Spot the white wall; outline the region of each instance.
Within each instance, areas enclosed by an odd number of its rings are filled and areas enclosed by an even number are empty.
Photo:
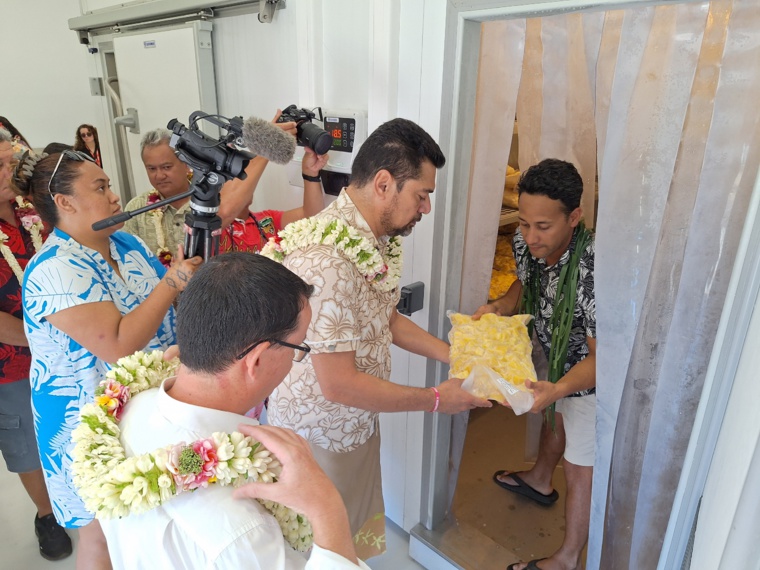
[[[277,11],[272,24],[260,24],[255,14],[214,19],[213,43],[219,113],[270,118],[276,109],[292,104],[368,111],[369,130],[398,115],[419,122],[435,139],[439,135],[445,4],[434,0],[406,4],[396,0],[289,0],[285,9]],[[99,67],[66,24],[69,18],[79,15],[79,0],[45,0],[45,19],[39,17],[39,5],[21,0],[4,1],[0,45],[5,53],[24,53],[24,65],[18,65],[9,75],[20,78],[13,92],[0,90],[0,113],[8,116],[36,147],[51,141],[71,142],[77,125],[87,121],[100,128],[107,109],[104,100],[90,95],[87,77],[97,75]],[[387,513],[407,531],[419,521],[423,413],[387,414],[382,418],[384,481]],[[401,284],[422,281],[426,284],[426,308],[415,314],[413,320],[427,329],[431,268],[436,261],[430,256],[435,208],[405,241],[405,266]],[[284,167],[269,165],[254,199],[254,208],[288,208],[300,205],[301,189],[289,186]],[[423,387],[426,373],[425,359],[393,351],[393,382]],[[28,41],[33,28],[35,37],[47,41]]]
[[[291,104],[309,108],[317,106],[345,109],[367,110],[367,96],[369,3],[346,0],[300,2],[296,0],[287,2],[287,9],[277,10],[272,24],[260,24],[255,14],[218,18],[214,22],[214,43],[219,111],[223,114],[271,118],[277,108],[281,109]],[[287,209],[300,205],[302,189],[289,187],[285,168],[269,165],[254,198],[254,209],[271,208]]]
[[[395,58],[391,66],[397,75],[388,79],[388,86],[396,90],[388,95],[389,101],[381,102],[383,87],[381,76],[376,72],[370,82],[370,109],[375,109],[376,125],[394,116],[404,117],[420,124],[434,139],[439,140],[443,66],[443,46],[445,27],[445,3],[428,0],[424,2],[388,2],[381,8],[396,26],[388,28],[386,43],[398,42],[396,47],[390,46],[385,47]],[[384,490],[387,513],[392,520],[408,531],[420,521],[421,487],[423,468],[423,412],[400,414],[387,414],[381,418],[383,442]],[[424,329],[428,329],[430,297],[435,285],[431,282],[433,264],[441,264],[441,257],[434,257],[432,249],[437,197],[435,192],[431,197],[432,211],[416,226],[412,235],[404,240],[404,266],[401,283],[406,284],[418,281],[425,283],[425,307],[413,315],[412,320]],[[394,348],[392,381],[418,387],[424,387],[426,376],[426,359]],[[388,114],[381,119],[377,117],[384,109]],[[376,52],[382,44],[376,37]]]
[[[220,112],[268,117],[272,109],[294,103],[304,106],[318,105],[344,109],[367,110],[369,130],[394,117],[400,116],[416,121],[436,138],[439,130],[445,5],[434,1],[411,3],[383,0],[356,2],[352,0],[290,0],[285,10],[278,11],[272,25],[260,25],[254,15],[215,21],[214,46]],[[386,511],[393,521],[408,530],[420,521],[423,413],[384,414],[381,419],[383,476]],[[426,282],[426,308],[415,314],[413,320],[427,329],[431,268],[434,261],[431,255],[434,213],[430,213],[405,242],[402,284],[420,281]],[[300,199],[300,190],[288,186],[283,167],[269,166],[257,193],[253,205],[284,208],[295,206]],[[392,381],[405,385],[425,386],[426,360],[394,349]]]
[[[296,10],[289,1],[288,9],[277,11],[271,24],[263,24],[258,21],[256,13],[215,19],[212,33],[217,84],[217,96],[219,112],[226,116],[256,116],[270,120],[276,111],[291,104],[306,105],[298,102],[298,90],[296,20]],[[266,208],[287,209],[300,205],[302,190],[289,187],[284,167],[269,164],[257,189],[254,200],[254,211]]]
[[[77,125],[88,122],[99,129],[102,120],[98,98],[91,96],[88,82],[90,59],[94,57],[88,53],[86,47],[80,44],[76,33],[68,29],[67,20],[79,15],[79,0],[47,0],[32,2],[25,0],[3,0],[0,21],[0,51],[3,55],[2,78],[0,89],[0,115],[6,116],[34,147],[42,148],[52,141],[73,144]]]

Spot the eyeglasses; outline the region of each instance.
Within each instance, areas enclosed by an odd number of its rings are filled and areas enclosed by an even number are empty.
[[[91,162],[95,161],[87,154],[80,151],[69,150],[67,149],[62,151],[48,183],[48,191],[51,197],[53,197],[54,193],[51,189],[51,184],[64,157],[78,162],[82,162],[86,160]]]
[[[295,351],[293,359],[294,362],[301,362],[310,351],[311,349],[307,344],[300,345],[296,345],[276,339],[263,339],[251,345],[238,355],[236,356],[236,360],[240,360],[248,354],[257,346],[265,342],[269,342],[273,344],[277,344],[289,348],[294,349]]]
[[[80,137],[83,138],[87,138],[95,136],[91,133],[87,132],[85,133],[80,133]]]

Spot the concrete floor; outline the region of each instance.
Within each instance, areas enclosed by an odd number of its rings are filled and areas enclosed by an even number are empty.
[[[0,535],[0,570],[74,570],[76,553],[77,531],[68,531],[74,543],[74,553],[66,559],[54,563],[40,557],[33,524],[35,509],[25,492],[18,477],[8,471],[0,460]],[[422,566],[418,565],[408,554],[409,548],[409,535],[390,521],[387,521],[387,551],[384,555],[371,559],[368,564],[372,570],[422,570]]]

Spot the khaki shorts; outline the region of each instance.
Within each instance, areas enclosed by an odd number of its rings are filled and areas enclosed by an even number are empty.
[[[569,463],[580,466],[594,466],[595,439],[596,393],[586,396],[578,397],[564,398],[556,402],[556,412],[561,413],[563,418],[566,442],[564,456]]]

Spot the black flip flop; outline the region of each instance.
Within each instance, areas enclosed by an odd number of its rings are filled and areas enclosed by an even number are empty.
[[[505,489],[523,496],[545,506],[551,505],[557,501],[559,496],[555,488],[550,494],[544,494],[539,492],[523,481],[516,473],[503,470],[499,470],[493,474],[493,479],[496,484]],[[511,485],[498,479],[500,475],[507,475],[515,481],[516,485]]]
[[[527,566],[526,566],[525,570],[543,570],[537,566],[537,563],[546,559],[545,557],[540,559],[536,559],[529,561]],[[505,570],[514,570],[515,566],[522,563],[522,562],[511,563]]]

